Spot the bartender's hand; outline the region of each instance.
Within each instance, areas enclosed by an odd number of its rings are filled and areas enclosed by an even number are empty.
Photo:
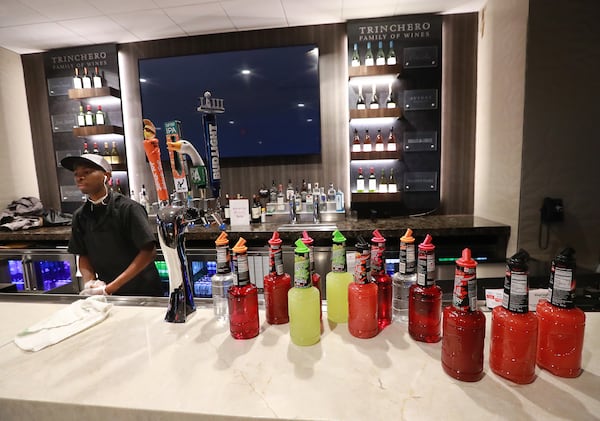
[[[108,295],[105,290],[106,287],[106,283],[100,280],[90,280],[84,284],[84,288],[79,295]]]

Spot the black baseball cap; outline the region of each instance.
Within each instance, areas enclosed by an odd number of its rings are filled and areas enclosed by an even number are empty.
[[[61,166],[71,171],[73,171],[76,166],[80,165],[100,170],[106,172],[112,172],[112,168],[110,164],[101,155],[93,154],[88,153],[80,156],[70,156],[66,157],[61,160]]]

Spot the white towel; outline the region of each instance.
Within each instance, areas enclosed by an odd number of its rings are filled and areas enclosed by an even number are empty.
[[[84,300],[77,300],[67,307],[60,310],[48,318],[39,322],[19,333],[14,340],[15,344],[24,350],[31,351],[38,351],[48,346],[55,344],[92,326],[101,322],[107,317],[112,306],[104,296],[91,296]]]

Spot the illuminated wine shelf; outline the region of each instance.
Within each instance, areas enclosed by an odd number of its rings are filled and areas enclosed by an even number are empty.
[[[73,89],[69,89],[68,92],[69,99],[81,99],[101,97],[111,97],[120,98],[121,96],[119,90],[111,87],[102,87],[100,88],[93,88]]]
[[[352,201],[358,203],[381,203],[400,202],[402,198],[402,192],[390,193],[368,192],[359,193],[357,192],[352,192]]]
[[[349,78],[359,77],[382,76],[393,75],[397,78],[400,74],[402,69],[402,65],[396,64],[398,65],[391,65],[369,66],[363,66],[349,67]]]
[[[106,125],[96,125],[98,126],[93,126],[77,127],[73,128],[73,135],[80,137],[86,137],[98,135],[105,135],[109,134],[124,135],[123,127],[118,126]]]
[[[402,118],[402,110],[399,108],[384,108],[382,109],[368,109],[364,110],[350,109],[350,119],[371,118]]]
[[[351,160],[369,160],[390,159],[400,159],[401,155],[400,151],[374,151],[370,152],[351,152]]]

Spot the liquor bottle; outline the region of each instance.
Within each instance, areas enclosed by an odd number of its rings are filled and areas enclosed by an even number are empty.
[[[392,278],[393,290],[393,298],[392,303],[394,319],[405,323],[408,322],[409,294],[410,288],[416,281],[416,262],[415,239],[412,235],[413,232],[409,227],[400,239],[400,247],[398,272],[394,274]]]
[[[342,192],[340,188],[338,188],[336,192],[335,200],[336,206],[336,212],[344,212],[345,210],[345,203],[343,190]]]
[[[354,43],[353,48],[353,50],[351,58],[351,65],[352,67],[356,67],[360,66],[360,57],[357,43]]]
[[[371,240],[371,278],[377,286],[378,294],[378,299],[377,308],[379,329],[381,330],[387,326],[392,322],[392,280],[385,270],[385,246],[386,240],[377,229],[372,232],[373,236]]]
[[[106,117],[101,105],[98,105],[97,111],[95,117],[95,124],[98,125],[105,125],[106,123]]]
[[[362,84],[359,84],[358,87],[358,96],[356,104],[356,109],[359,110],[365,110],[366,108],[366,104],[362,91]]]
[[[373,66],[375,62],[374,63],[374,58],[373,53],[371,47],[371,42],[367,42],[367,50],[365,56],[365,66]]]
[[[379,190],[377,190],[381,193],[387,193],[388,191],[387,179],[385,175],[385,171],[383,168],[381,171],[381,175],[379,185]]]
[[[96,142],[94,142],[93,145],[92,153],[95,154],[100,154],[100,152],[98,146]]]
[[[110,155],[110,161],[108,161],[112,164],[117,164],[117,165],[121,163],[121,160],[115,141],[113,141],[111,150]]]
[[[377,184],[374,169],[372,166],[370,169],[370,173],[368,181],[368,191],[371,192],[377,192]]]
[[[87,67],[84,67],[84,73],[82,77],[82,86],[84,89],[87,88],[92,88],[92,81],[88,73],[88,71]]]
[[[518,384],[527,384],[533,382],[535,377],[538,325],[538,320],[535,314],[529,311],[528,264],[529,255],[525,250],[521,249],[507,261],[502,305],[495,307],[492,311],[490,349],[490,367],[494,373]]]
[[[377,285],[370,281],[370,263],[371,255],[370,244],[365,241],[361,236],[358,236],[356,246],[355,257],[354,282],[349,285],[348,290],[348,329],[351,335],[358,338],[371,338],[377,335],[379,331],[377,306],[378,304],[378,292]]]
[[[575,251],[571,248],[565,248],[552,262],[548,292],[549,300],[543,299],[538,302],[536,309],[538,320],[537,365],[556,376],[563,377],[575,377],[580,376],[585,326],[585,313],[574,305],[576,281],[575,273],[576,263],[574,255]]]
[[[89,154],[88,145],[87,141],[86,143],[85,141],[83,144],[83,150],[82,154]]]
[[[358,168],[358,174],[356,182],[356,189],[358,193],[360,193],[364,192],[365,188],[365,183],[362,166]]]
[[[394,174],[394,167],[390,168],[390,174],[388,184],[388,192],[391,193],[395,193],[398,191],[397,188],[397,183]]]
[[[211,283],[213,307],[214,316],[218,322],[224,323],[228,321],[228,290],[233,284],[234,276],[231,271],[231,261],[229,247],[229,242],[226,231],[222,231],[215,241],[217,265],[216,272],[211,278]]]
[[[369,104],[369,108],[372,109],[379,109],[379,100],[376,89],[376,85],[374,83],[372,86],[372,95],[371,100]]]
[[[315,270],[313,239],[309,235],[306,231],[303,230],[302,241],[309,249],[309,257],[310,267],[309,267],[312,284],[319,292],[319,300],[320,316],[322,319],[322,309],[321,276]]]
[[[83,110],[83,105],[80,104],[79,108],[79,112],[77,116],[77,121],[78,127],[84,127],[86,124],[86,120],[85,114]]]
[[[335,202],[336,189],[334,188],[334,184],[331,182],[329,185],[327,192],[327,196],[326,197],[328,202]]]
[[[232,286],[228,290],[228,305],[230,325],[230,332],[233,338],[238,339],[249,339],[258,335],[259,331],[258,296],[257,289],[251,282],[249,271],[246,242],[244,238],[240,237],[233,249],[233,257],[234,277]]]
[[[295,242],[294,279],[294,287],[289,290],[288,295],[288,303],[290,324],[289,328],[291,341],[296,345],[303,346],[309,346],[319,342],[321,330],[320,323],[320,308],[319,293],[315,287],[311,285],[310,273],[309,248],[299,239]]]
[[[288,202],[293,199],[295,192],[295,190],[291,179],[289,179],[286,191],[286,198]]]
[[[288,292],[291,287],[291,275],[284,273],[283,262],[282,240],[279,238],[279,234],[276,230],[268,242],[269,246],[269,272],[264,278],[264,292],[266,319],[269,324],[284,324],[289,322],[288,307]]]
[[[307,183],[306,200],[306,211],[310,213],[312,213],[314,209],[314,199],[312,190],[312,186],[310,182]]]
[[[462,252],[461,258],[457,259],[456,263],[452,305],[445,307],[443,311],[443,328],[441,360],[444,371],[450,376],[461,381],[479,381],[483,376],[483,353],[485,333],[485,316],[477,307],[476,263],[471,257],[471,249],[465,248]]]
[[[260,201],[257,195],[253,195],[251,208],[250,211],[251,215],[250,222],[254,224],[260,223],[261,221],[261,206]]]
[[[410,287],[409,296],[409,316],[408,331],[410,335],[414,340],[423,342],[432,343],[439,342],[441,338],[442,291],[440,287],[435,284],[435,247],[432,243],[431,235],[427,234],[426,239],[418,246],[417,281]]]
[[[393,94],[392,86],[393,82],[389,82],[388,89],[388,95],[386,99],[386,108],[391,109],[396,108],[396,101]]]
[[[397,63],[396,56],[394,48],[393,40],[389,40],[389,48],[386,60],[387,65],[394,65]]]
[[[376,136],[375,151],[384,151],[384,145],[383,138],[381,133],[381,129],[378,129],[377,135]]]
[[[339,230],[335,230],[332,235],[332,271],[327,274],[325,279],[328,320],[335,323],[346,323],[348,319],[348,287],[353,278],[351,273],[347,273],[346,250],[345,243],[346,239]]]
[[[76,89],[82,89],[83,87],[82,79],[80,76],[78,67],[75,67],[74,69],[75,75],[73,78],[73,88]]]
[[[383,49],[383,42],[379,41],[378,45],[378,49],[376,57],[376,65],[380,66],[381,65],[385,65],[386,63],[386,57],[385,53]]]
[[[92,84],[94,88],[101,88],[103,85],[102,77],[99,71],[99,70],[98,66],[95,66],[94,71],[94,73],[92,79]]]
[[[274,203],[276,203],[277,199],[277,188],[274,178],[272,181],[272,184],[269,191],[269,202]]]
[[[302,204],[306,202],[307,190],[308,189],[306,180],[304,178],[302,181],[300,195]]]
[[[365,132],[365,139],[363,145],[363,152],[371,152],[372,150],[372,145],[371,140],[368,129],[366,129]]]
[[[142,186],[140,193],[140,203],[146,210],[147,214],[150,214],[151,208],[151,204],[148,198],[145,186],[143,183]]]
[[[277,211],[285,211],[285,196],[283,192],[283,188],[282,184],[278,184],[278,191],[276,200],[277,204]]]
[[[390,132],[388,138],[387,146],[386,147],[387,151],[396,151],[397,149],[396,138],[395,136],[393,127],[391,127]]]
[[[110,151],[108,142],[104,142],[103,149],[101,154],[104,158],[105,160],[111,164],[112,164],[111,159]]]
[[[352,145],[352,152],[361,152],[362,148],[362,143],[361,145],[360,137],[358,133],[358,131],[355,127],[354,132],[354,137]]]
[[[88,104],[86,107],[85,121],[85,125],[88,126],[94,126],[95,124],[95,116],[93,112],[92,113],[92,109],[91,105]]]

